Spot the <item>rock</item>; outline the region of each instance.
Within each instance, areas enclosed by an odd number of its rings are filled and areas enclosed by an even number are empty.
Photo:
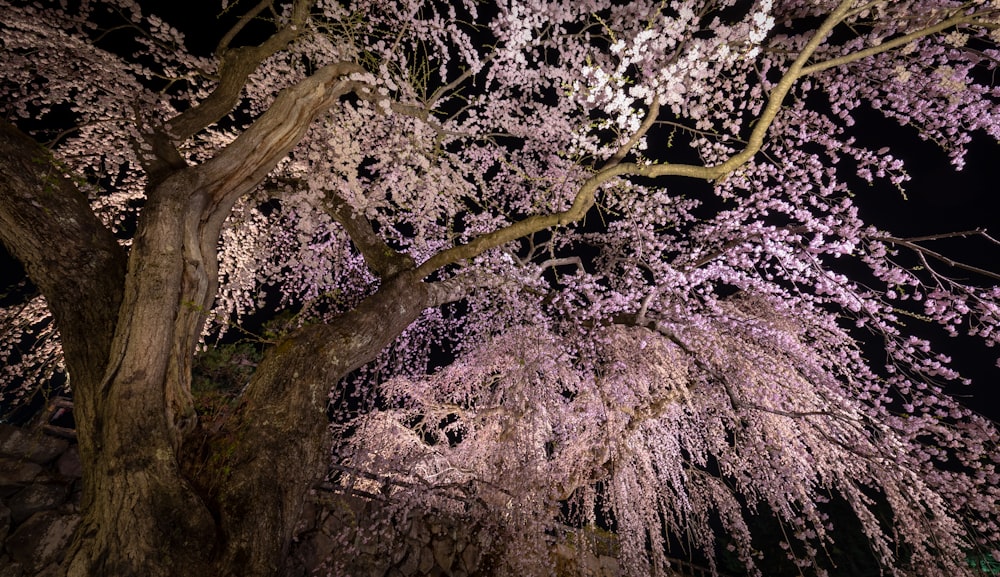
[[[398,568],[401,574],[409,577],[417,573],[420,557],[419,550],[410,548],[409,553],[404,562]]]
[[[36,575],[41,569],[53,564],[61,562],[63,555],[80,520],[79,515],[62,515],[53,511],[44,511],[33,515],[17,528],[7,540],[6,547],[13,561],[24,566],[28,575]]]
[[[41,465],[21,458],[4,458],[0,457],[0,497],[8,497],[21,490],[35,478],[43,469]]]
[[[59,458],[57,462],[56,467],[61,476],[71,478],[82,478],[82,467],[78,449],[75,445],[68,448]]]
[[[301,535],[297,537],[297,541],[291,546],[291,550],[286,561],[286,569],[284,574],[287,576],[303,576],[311,574],[308,568],[317,567],[322,559],[318,555],[316,549],[318,542],[314,533],[309,535]]]
[[[0,555],[0,575],[4,575],[6,577],[23,577],[25,574],[23,565],[14,561],[7,555]]]
[[[379,542],[374,538],[370,536],[364,536],[356,540],[355,545],[359,553],[370,556],[376,556],[379,552]]]
[[[610,577],[616,577],[621,575],[620,565],[616,558],[608,556],[600,556],[600,565],[603,576]]]
[[[0,424],[0,455],[24,459],[40,464],[46,464],[54,460],[67,450],[69,444],[67,440],[51,437],[40,432],[29,432],[9,424]]]
[[[429,544],[431,539],[431,533],[423,519],[419,517],[413,517],[411,521],[409,536],[415,543],[422,545]]]
[[[462,565],[466,573],[473,574],[479,569],[480,557],[480,549],[476,545],[468,544],[461,553]]]
[[[330,514],[321,525],[320,530],[324,535],[336,535],[341,536],[345,541],[350,542],[355,539],[357,532],[355,529],[356,523],[351,517],[347,516],[347,521],[341,516],[343,513],[338,511],[337,514]]]
[[[11,526],[11,511],[0,501],[0,544],[4,541],[9,533]],[[1,547],[0,551],[2,551]]]
[[[422,574],[428,574],[435,565],[434,554],[429,548],[425,547],[420,549],[419,554],[420,561],[418,567],[419,572]]]
[[[438,566],[442,568],[446,572],[450,572],[455,556],[455,552],[453,544],[450,540],[444,539],[439,539],[433,543],[433,556]]]
[[[409,547],[405,546],[405,541],[400,540],[400,546],[392,547],[389,553],[392,565],[398,566],[403,560],[408,552]]]
[[[45,484],[35,483],[23,489],[8,500],[7,504],[10,509],[13,522],[17,524],[40,511],[55,509],[65,502],[68,495],[68,487],[60,484]]]

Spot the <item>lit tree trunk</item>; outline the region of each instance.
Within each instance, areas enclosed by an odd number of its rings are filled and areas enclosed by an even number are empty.
[[[235,415],[229,420],[221,437],[226,456],[225,469],[232,472],[220,481],[217,499],[223,535],[222,567],[239,568],[238,575],[269,576],[280,570],[307,492],[328,464],[331,450],[328,433],[327,394],[331,385],[353,370],[371,360],[420,314],[427,305],[427,294],[422,284],[407,273],[388,281],[380,291],[334,322],[303,327],[278,343],[253,376]]]
[[[384,248],[375,266],[383,278],[380,290],[352,312],[331,324],[304,327],[281,340],[260,366],[231,417],[207,443],[200,442],[190,389],[191,359],[217,288],[217,245],[223,221],[237,198],[253,189],[300,138],[316,114],[349,89],[341,77],[354,67],[333,65],[282,93],[252,127],[211,161],[190,168],[160,135],[149,136],[158,157],[146,168],[151,178],[137,233],[127,259],[110,232],[96,219],[84,197],[43,149],[11,125],[0,125],[0,167],[5,172],[0,188],[0,238],[21,261],[46,298],[60,330],[73,389],[84,481],[82,522],[64,564],[69,576],[275,575],[279,573],[305,496],[329,455],[326,411],[327,391],[344,375],[372,359],[428,306],[428,292],[413,271],[413,262]],[[370,233],[362,252],[376,242]]]
[[[122,303],[104,377],[91,391],[74,391],[93,412],[83,420],[89,425],[79,431],[84,472],[84,520],[68,562],[68,575],[171,575],[209,564],[217,534],[211,513],[182,474],[177,451],[195,422],[190,394],[190,364],[205,311],[214,293],[214,254],[203,254],[198,232],[199,188],[191,170],[181,170],[152,188],[130,255]]]
[[[109,384],[100,422],[106,423],[93,443],[100,448],[88,461],[86,518],[69,567],[69,575],[215,575],[272,576],[280,573],[306,494],[323,470],[330,451],[326,405],[329,386],[374,356],[420,314],[427,302],[420,283],[403,276],[393,280],[353,312],[330,324],[306,326],[283,339],[259,366],[235,412],[206,445],[187,447],[174,448],[162,396],[155,393],[171,358],[165,345],[139,359],[141,351],[128,346],[120,367]],[[151,323],[141,328],[153,331]]]

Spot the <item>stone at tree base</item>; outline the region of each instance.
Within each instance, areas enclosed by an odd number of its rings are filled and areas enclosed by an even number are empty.
[[[438,566],[442,568],[446,572],[450,573],[455,556],[454,544],[451,540],[439,539],[433,543],[433,556]]]
[[[410,546],[408,555],[402,564],[398,566],[398,571],[403,575],[411,575],[415,574],[419,566],[420,556],[419,550],[411,547]]]
[[[394,548],[395,549],[389,552],[392,566],[399,566],[399,565],[413,548],[412,543],[406,540],[406,545]]]
[[[290,554],[286,565],[285,575],[292,577],[304,576],[309,574],[309,568],[318,566],[326,556],[318,554],[318,546],[322,544],[322,540],[317,538],[317,532],[311,532],[310,534],[297,536],[297,541],[294,545],[293,554]]]
[[[82,478],[82,466],[77,446],[73,445],[68,448],[59,458],[56,464],[56,467],[60,475],[70,478]]]
[[[427,574],[435,565],[434,554],[431,549],[425,547],[425,548],[420,549],[420,561],[418,567],[419,572],[422,574]]]
[[[6,542],[6,547],[13,561],[22,564],[29,575],[37,575],[40,570],[52,564],[60,562],[80,520],[79,514],[63,515],[53,511],[43,511],[33,515],[16,529]]]
[[[0,501],[0,543],[1,545],[9,533],[11,526],[11,510]],[[1,547],[0,551],[2,551]]]
[[[0,498],[8,497],[21,490],[33,480],[44,469],[41,465],[24,459],[19,457],[10,457],[6,458],[0,457]]]
[[[480,556],[480,549],[475,545],[470,543],[466,545],[461,554],[462,566],[465,571],[470,574],[474,572],[479,568]]]
[[[411,522],[411,528],[408,536],[418,544],[425,545],[431,542],[431,533],[426,522],[420,517],[414,517]]]
[[[55,509],[65,501],[68,495],[68,487],[61,484],[46,483],[42,484],[37,483],[28,486],[10,498],[7,502],[14,524],[20,523],[34,514],[41,511]]]
[[[41,432],[32,432],[7,424],[0,424],[0,455],[26,459],[43,465],[52,461],[65,452],[69,445],[68,441],[46,435]]]

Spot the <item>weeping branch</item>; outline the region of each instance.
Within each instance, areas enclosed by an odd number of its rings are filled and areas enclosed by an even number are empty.
[[[967,271],[995,280],[1000,280],[1000,274],[992,271],[957,261],[918,243],[953,238],[966,238],[972,236],[984,238],[995,245],[1000,246],[1000,242],[981,229],[974,230],[925,236],[903,238],[888,236],[879,236],[869,237],[873,240],[904,247],[917,253],[923,263],[932,273],[936,274],[927,261],[928,257],[938,261],[950,267]]]

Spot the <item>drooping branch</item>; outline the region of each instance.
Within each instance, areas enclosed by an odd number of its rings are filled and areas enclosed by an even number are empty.
[[[996,280],[1000,280],[1000,274],[986,269],[961,262],[919,244],[920,242],[958,237],[979,236],[984,238],[996,245],[1000,245],[998,241],[982,230],[968,231],[918,237],[902,238],[887,236],[876,236],[871,238],[873,240],[904,247],[917,253],[928,269],[936,275],[925,259],[929,257],[953,268],[963,270]]]
[[[661,322],[644,318],[647,311],[641,311],[642,319],[639,314],[631,315],[624,314],[616,316],[612,322],[619,325],[640,327],[662,336],[671,342],[687,355],[688,359],[708,375],[723,388],[734,410],[742,410],[746,408],[744,401],[736,392],[725,372],[707,362],[670,328]]]

